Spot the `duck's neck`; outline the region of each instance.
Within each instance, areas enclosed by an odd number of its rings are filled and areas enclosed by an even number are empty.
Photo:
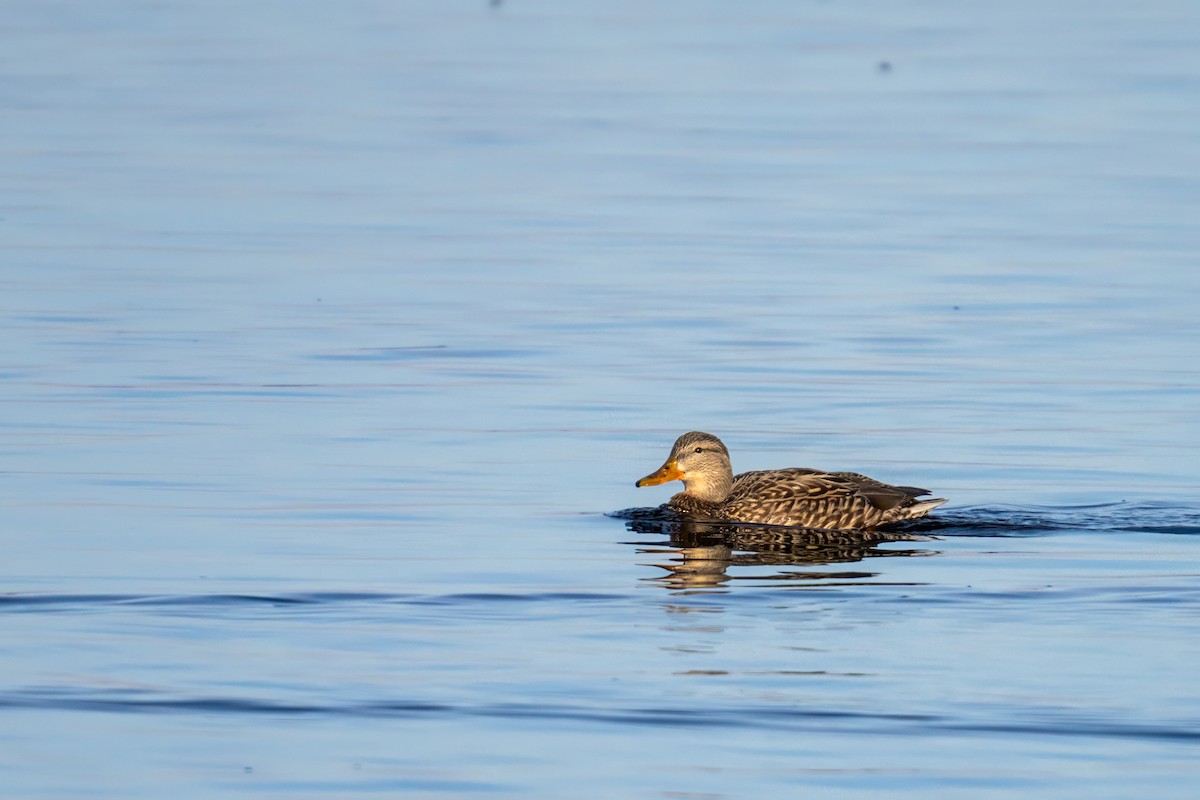
[[[733,476],[731,471],[726,470],[716,473],[691,474],[684,482],[685,488],[683,495],[705,504],[721,504],[729,497],[733,482]]]

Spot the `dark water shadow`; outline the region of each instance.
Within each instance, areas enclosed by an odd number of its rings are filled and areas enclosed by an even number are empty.
[[[1158,533],[1178,535],[1200,535],[1200,508],[1175,503],[1133,502],[1120,501],[1111,503],[1057,506],[999,505],[953,508],[942,511],[933,516],[907,523],[902,530],[908,533],[941,537],[961,536],[980,537],[1033,537],[1083,531],[1102,533]]]

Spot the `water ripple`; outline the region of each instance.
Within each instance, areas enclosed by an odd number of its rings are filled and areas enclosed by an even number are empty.
[[[436,606],[464,607],[500,603],[545,603],[550,604],[625,601],[622,595],[578,592],[504,593],[458,593],[431,595],[373,592],[318,592],[275,595],[235,594],[158,595],[83,593],[18,593],[0,594],[0,611],[48,611],[119,606],[193,608],[201,610],[228,607],[289,606],[337,606],[350,604]]]
[[[36,687],[0,694],[0,708],[117,713],[193,713],[210,714],[339,717],[474,717],[549,720],[641,726],[670,727],[754,728],[791,731],[940,736],[950,732],[1160,740],[1200,744],[1200,720],[1152,721],[1104,719],[1043,709],[1008,709],[1008,718],[967,718],[931,713],[876,713],[814,707],[788,708],[749,706],[698,709],[663,706],[594,707],[567,703],[531,703],[462,704],[393,699],[348,703],[290,702],[231,697],[167,697],[139,689],[99,693],[83,689]]]
[[[1139,532],[1178,535],[1200,535],[1200,510],[1193,506],[1166,503],[1121,501],[1112,503],[1059,506],[1002,505],[951,507],[919,520],[897,524],[883,530],[860,534],[840,534],[844,536],[857,535],[864,539],[889,540],[926,535],[949,536],[996,537],[1044,536],[1066,531]],[[609,516],[627,521],[634,530],[653,532],[653,524],[667,525],[681,522],[681,517],[663,506],[651,508],[632,508],[611,512]],[[711,528],[753,528],[763,530],[780,530],[780,526],[751,526],[726,523],[704,523]],[[809,534],[816,538],[833,532],[813,530]]]

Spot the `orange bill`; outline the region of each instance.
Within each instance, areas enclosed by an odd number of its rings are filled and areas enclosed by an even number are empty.
[[[683,478],[683,473],[679,468],[675,460],[670,458],[660,469],[642,478],[636,482],[635,486],[639,487],[657,485],[675,480],[679,480]]]

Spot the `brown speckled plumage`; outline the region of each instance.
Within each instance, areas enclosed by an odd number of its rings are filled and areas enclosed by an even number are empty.
[[[671,455],[660,469],[637,482],[638,486],[653,485],[673,480],[683,480],[685,491],[673,496],[668,503],[672,509],[690,516],[759,524],[795,526],[842,530],[869,530],[889,523],[922,517],[947,500],[939,498],[918,500],[931,492],[917,487],[889,485],[857,473],[797,468],[747,472],[734,477],[727,449],[717,437],[703,432],[689,432],[675,442]]]

